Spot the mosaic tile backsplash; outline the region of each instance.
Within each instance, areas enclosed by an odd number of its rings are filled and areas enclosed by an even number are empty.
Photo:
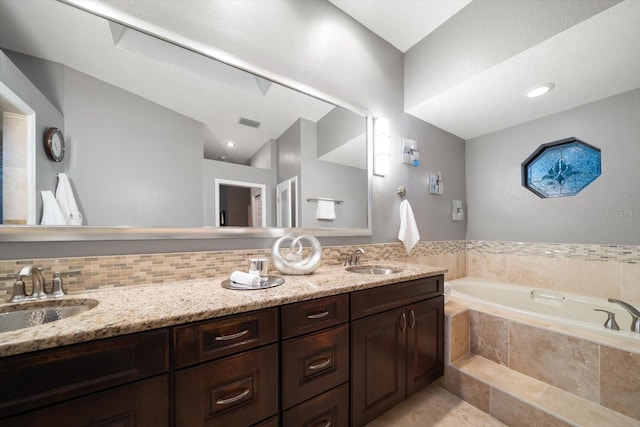
[[[10,296],[16,272],[23,266],[31,264],[42,267],[49,282],[54,271],[61,273],[66,291],[71,292],[108,287],[124,286],[213,277],[230,274],[233,270],[247,270],[247,259],[258,257],[270,257],[270,249],[246,250],[129,255],[104,256],[0,261],[0,300],[5,300]],[[439,241],[435,242],[419,242],[408,257],[401,242],[396,243],[350,246],[331,246],[323,247],[323,265],[341,265],[346,255],[358,247],[364,248],[366,253],[360,257],[363,263],[380,262],[386,260],[401,260],[422,263],[428,265],[442,265],[450,270],[447,277],[451,279],[465,276],[463,268],[458,274],[458,258],[464,258],[466,247],[466,241]]]

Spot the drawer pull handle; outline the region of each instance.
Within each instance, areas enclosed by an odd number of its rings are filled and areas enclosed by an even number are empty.
[[[330,314],[329,311],[325,311],[323,312],[322,312],[314,314],[308,314],[306,317],[309,319],[320,319],[325,317],[329,315]]]
[[[242,331],[234,334],[228,335],[223,335],[215,337],[215,341],[226,341],[231,340],[242,337],[243,336],[249,333],[249,330],[244,330]]]
[[[400,326],[400,331],[405,331],[407,326],[407,317],[405,313],[403,312],[402,311],[400,318],[400,323],[399,328]]]
[[[412,310],[410,310],[409,313],[409,328],[411,328],[411,329],[415,327],[416,321],[415,312]]]
[[[332,361],[329,357],[324,359],[318,363],[315,362],[307,367],[310,370],[317,370],[322,369],[330,365]]]
[[[313,426],[324,427],[330,427],[332,424],[330,420],[322,420],[320,421]]]
[[[249,394],[250,390],[246,388],[241,392],[241,393],[233,397],[228,398],[226,399],[220,398],[216,400],[216,404],[219,405],[225,405],[233,403],[238,401],[244,397]]]

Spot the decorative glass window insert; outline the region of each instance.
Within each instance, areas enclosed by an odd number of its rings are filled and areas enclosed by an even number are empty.
[[[537,150],[522,163],[522,185],[542,198],[569,196],[573,196],[587,186],[601,174],[601,150],[573,137],[541,145]]]

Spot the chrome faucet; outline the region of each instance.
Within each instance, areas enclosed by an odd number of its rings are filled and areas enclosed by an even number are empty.
[[[355,265],[359,265],[360,263],[360,255],[365,253],[364,249],[360,248],[356,248],[352,253],[347,255],[345,259],[344,266],[350,265],[348,266]]]
[[[9,300],[9,302],[19,302],[37,300],[48,298],[50,296],[58,297],[64,295],[64,291],[62,287],[62,282],[58,273],[56,273],[51,294],[47,293],[45,286],[45,278],[42,272],[42,268],[31,265],[27,265],[20,269],[16,276],[16,280],[14,284],[12,297]],[[32,284],[32,290],[30,294],[26,294],[25,284],[23,279],[31,276]]]
[[[612,303],[616,303],[620,305],[631,315],[632,319],[631,327],[631,331],[640,333],[640,311],[627,302],[617,299],[609,298],[608,301]]]

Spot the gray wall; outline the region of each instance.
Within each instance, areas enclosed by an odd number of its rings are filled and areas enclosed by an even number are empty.
[[[367,188],[367,175],[366,170],[337,164],[317,159],[317,124],[310,121],[302,119],[298,121],[301,131],[301,153],[302,173],[300,183],[300,219],[302,226],[311,228],[340,227],[348,226],[359,228],[367,228],[367,193],[362,189]],[[326,198],[344,201],[335,205],[336,216],[335,220],[316,220],[316,214],[317,202],[306,201],[310,198]]]
[[[593,103],[467,141],[466,156],[466,171],[469,221],[467,237],[472,240],[491,240],[615,244],[640,244],[640,170],[638,163],[640,156],[640,88]],[[521,186],[521,164],[539,145],[573,136],[601,149],[602,175],[575,196],[543,199]]]
[[[374,116],[389,118],[393,148],[391,173],[384,177],[374,177],[373,233],[371,237],[353,237],[321,239],[322,244],[353,244],[397,241],[399,197],[395,193],[399,185],[406,185],[423,240],[465,239],[465,222],[452,222],[450,218],[451,199],[464,199],[464,141],[431,125],[403,113],[403,57],[402,53],[326,1],[285,0],[264,2],[251,2],[251,8],[244,2],[189,2],[189,9],[179,2],[105,0],[108,4],[137,17],[186,37],[212,46],[243,61],[253,69],[263,70],[266,76],[281,77],[303,84],[315,90],[369,110]],[[142,242],[80,242],[32,244],[0,244],[0,257],[58,256],[71,255],[177,251],[270,247],[273,239],[226,239],[222,240],[173,240]],[[400,164],[400,144],[402,136],[415,139],[420,146],[423,166],[414,168]],[[445,177],[446,191],[444,196],[427,195],[427,174],[428,170],[440,170]],[[192,15],[180,20],[174,18],[186,11]]]
[[[202,175],[203,141],[201,123],[66,67],[64,110],[68,151],[71,160],[67,172],[75,187],[77,197],[87,225],[190,226],[203,226]]]

